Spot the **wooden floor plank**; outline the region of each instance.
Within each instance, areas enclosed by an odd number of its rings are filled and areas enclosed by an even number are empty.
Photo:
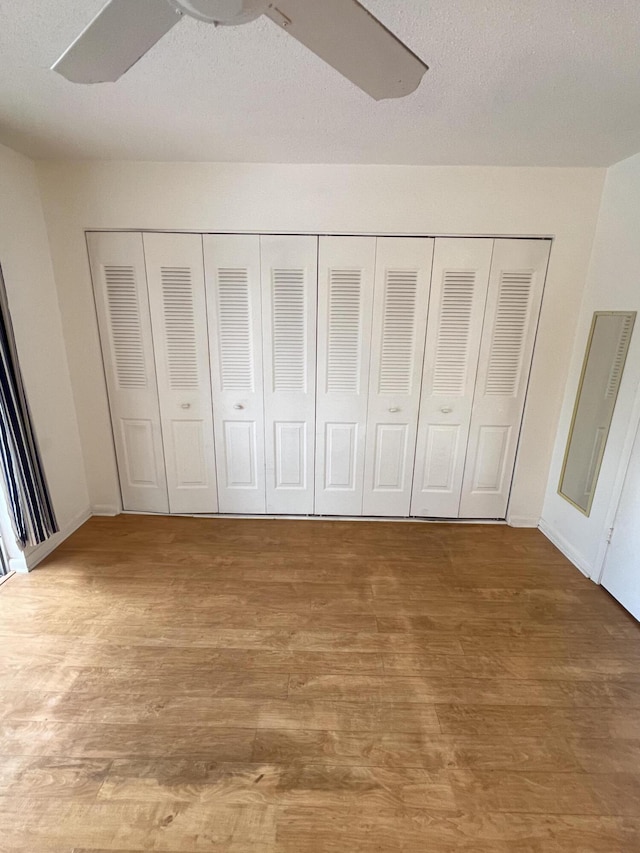
[[[320,699],[285,701],[265,701],[259,709],[258,728],[279,729],[298,729],[348,731],[398,732],[440,732],[440,726],[435,706],[422,703],[409,703],[396,700],[385,702],[376,702],[369,699],[363,702],[361,697],[355,696],[346,701]]]
[[[567,655],[563,657],[515,655],[503,653],[457,655],[432,653],[426,648],[410,653],[387,653],[382,656],[385,674],[394,675],[448,675],[458,678],[486,678],[503,680],[522,679],[564,681],[593,681],[607,680],[631,682],[640,681],[640,659],[612,657],[580,656]]]
[[[292,674],[289,683],[290,698],[340,699],[344,700],[357,695],[361,701],[393,702],[397,701],[436,704],[534,706],[623,707],[640,708],[640,681],[560,681],[513,679],[466,678],[424,675],[419,676],[324,674]]]
[[[254,761],[272,764],[324,764],[402,768],[407,767],[422,768],[434,772],[457,769],[504,770],[522,771],[541,770],[562,772],[583,770],[579,757],[568,743],[558,738],[524,738],[446,736],[438,733],[412,732],[343,732],[332,730],[308,730],[260,729],[257,733],[252,756]]]
[[[279,813],[277,835],[279,853],[342,853],[346,850],[364,853],[401,850],[405,853],[423,853],[428,850],[443,853],[576,853],[636,853],[640,836],[640,821],[635,819],[580,815],[552,816],[518,814],[468,813],[447,814],[416,810],[333,809],[329,811],[306,807],[290,807]]]
[[[215,726],[129,724],[114,722],[100,724],[90,723],[67,723],[37,722],[13,723],[5,721],[0,732],[0,755],[32,755],[78,757],[119,757],[125,755],[160,756],[173,755],[208,755],[219,761],[241,761],[249,759],[255,734],[252,729],[213,727]]]
[[[94,802],[107,776],[112,761],[103,759],[82,759],[21,756],[0,756],[0,796],[6,796],[32,798],[70,799],[76,802]]]

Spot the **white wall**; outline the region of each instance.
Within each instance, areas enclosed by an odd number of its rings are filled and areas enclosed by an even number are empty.
[[[626,455],[630,450],[634,426],[635,401],[640,381],[640,321],[636,322],[591,512],[588,519],[557,494],[557,489],[565,447],[593,312],[607,310],[640,310],[640,154],[612,166],[607,173],[587,281],[553,456],[543,513],[542,528],[586,574],[598,579],[609,526],[612,500],[621,483],[620,465],[626,465]]]
[[[176,163],[73,163],[41,163],[37,165],[62,313],[92,505],[96,511],[116,510],[119,504],[115,465],[83,229],[135,229],[247,231],[555,236],[549,272],[510,511],[514,523],[538,524],[580,302],[586,274],[605,170],[593,169],[562,169],[354,166]]]
[[[83,458],[63,337],[61,320],[42,209],[34,166],[31,161],[7,148],[0,145],[0,254],[21,368],[46,475],[57,519],[62,531],[68,532],[89,515],[89,502]],[[1,530],[15,568],[20,568],[20,553],[5,520]],[[29,562],[42,553],[41,548]],[[59,536],[46,546],[58,542]]]

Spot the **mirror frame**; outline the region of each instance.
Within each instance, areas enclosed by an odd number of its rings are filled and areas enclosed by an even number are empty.
[[[557,490],[558,495],[560,496],[586,517],[590,516],[604,456],[619,394],[634,327],[637,315],[637,311],[595,311],[593,315],[583,361],[569,428]],[[600,316],[622,316],[631,318],[631,329],[629,335],[629,344],[625,353],[620,375],[620,379],[613,403],[611,415],[602,446],[595,466],[593,486],[586,509],[579,505],[562,491],[562,486],[565,474],[580,401],[597,321]]]

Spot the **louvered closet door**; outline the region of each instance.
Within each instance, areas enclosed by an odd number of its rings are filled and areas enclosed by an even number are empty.
[[[316,444],[315,514],[358,515],[362,513],[366,427],[376,242],[375,237],[320,237],[319,249]]]
[[[89,233],[87,237],[100,333],[123,505],[126,511],[169,512],[162,442],[162,437],[145,269],[142,234],[130,233]]]
[[[148,233],[144,237],[144,244],[155,353],[170,511],[174,513],[213,513],[218,511],[208,345],[201,235]]]
[[[266,501],[267,513],[310,514],[314,512],[314,466],[316,338],[317,256],[317,238],[302,236],[262,236],[261,241],[261,260],[263,315],[263,345],[265,412]]]
[[[363,515],[409,516],[420,392],[433,247],[433,240],[426,238],[377,238],[374,302],[363,501]]]
[[[435,244],[422,388],[411,511],[413,516],[458,517],[464,468],[493,245],[492,239],[438,238]]]
[[[256,235],[204,235],[205,273],[209,324],[219,505],[221,513],[265,513],[265,480],[260,263],[260,238]]]
[[[506,512],[543,289],[550,247],[549,241],[537,240],[500,239],[495,241],[468,447],[461,501],[460,518],[505,518]]]

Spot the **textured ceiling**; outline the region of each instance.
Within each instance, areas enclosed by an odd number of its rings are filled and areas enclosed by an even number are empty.
[[[470,165],[605,166],[640,151],[640,7],[637,0],[365,0],[365,5],[431,66],[418,91],[405,99],[375,103],[266,19],[236,28],[218,28],[185,18],[117,83],[85,87],[72,84],[47,69],[103,4],[101,0],[0,0],[0,141],[37,158],[53,158]]]

